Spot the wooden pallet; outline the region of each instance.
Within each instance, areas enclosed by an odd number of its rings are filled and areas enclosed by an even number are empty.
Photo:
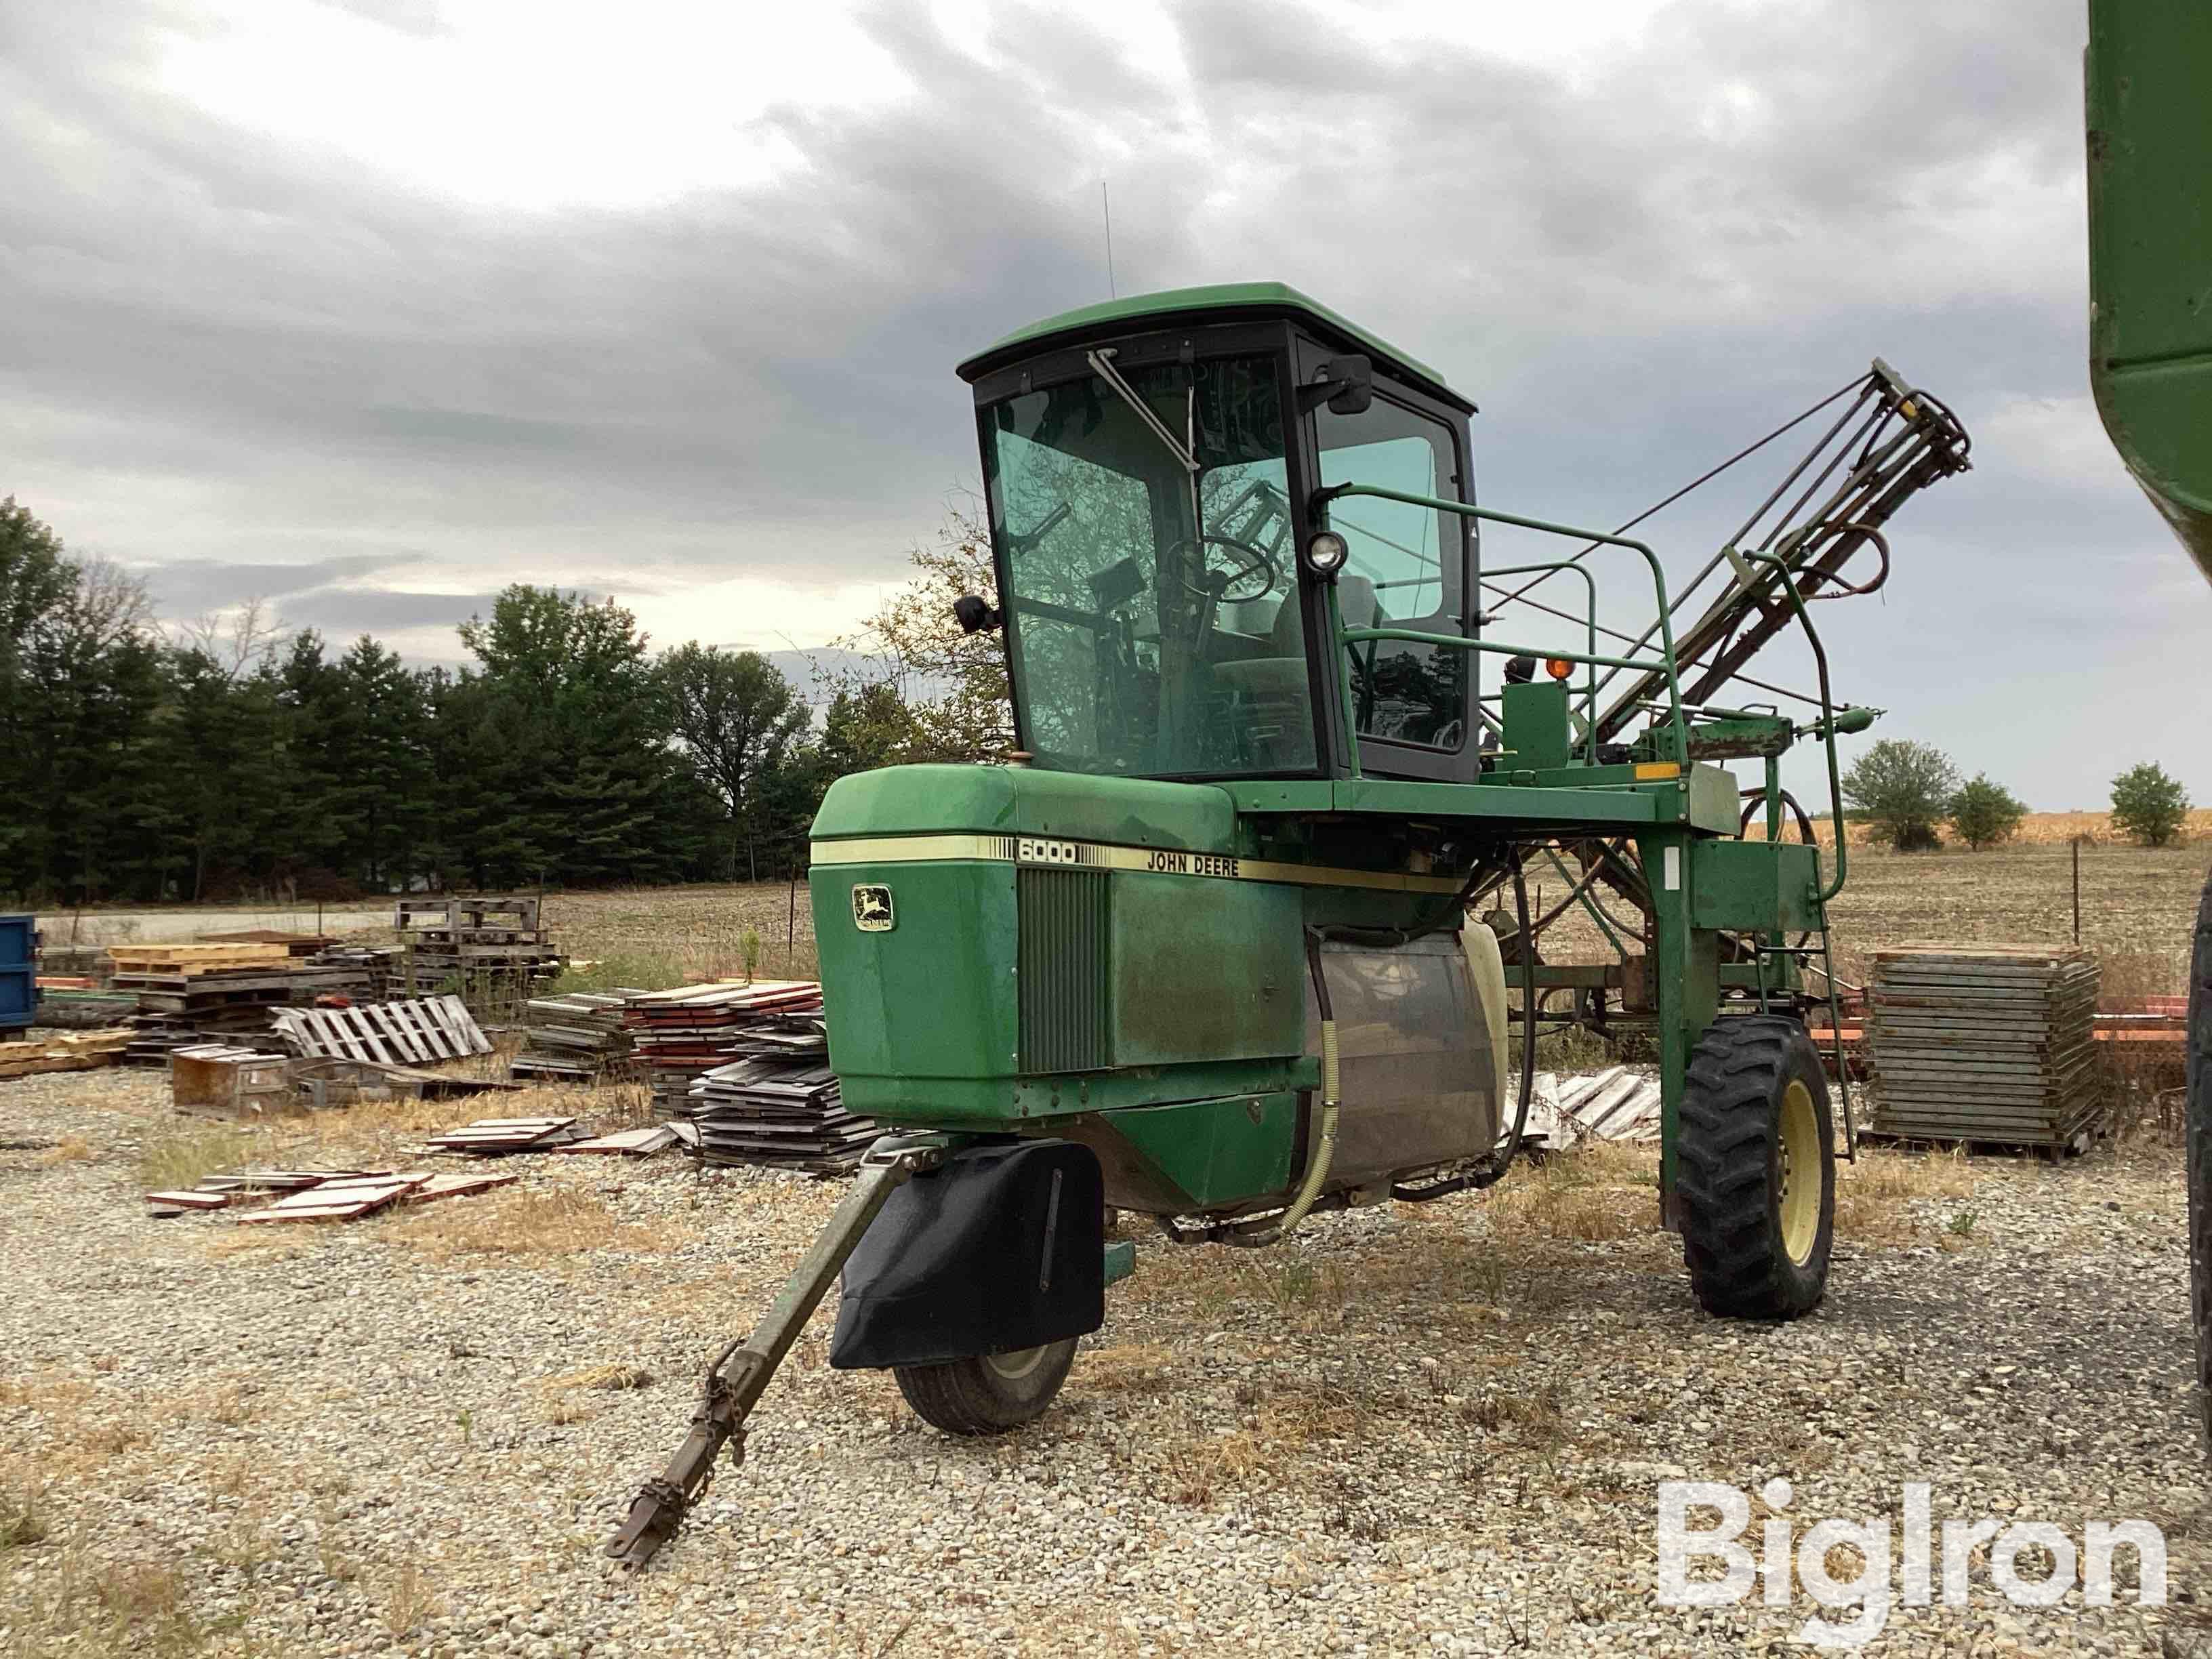
[[[134,1034],[127,1029],[75,1033],[26,1042],[0,1043],[0,1080],[52,1073],[94,1069],[115,1064]]]
[[[200,974],[288,966],[290,957],[283,946],[264,944],[204,944],[109,947],[110,959],[119,972],[192,977]]]
[[[306,1056],[374,1060],[385,1064],[423,1063],[490,1053],[492,1046],[458,996],[442,995],[337,1010],[285,1008],[273,1012],[276,1029]]]

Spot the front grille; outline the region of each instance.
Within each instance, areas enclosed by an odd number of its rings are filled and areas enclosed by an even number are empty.
[[[1016,871],[1019,940],[1018,956],[1020,1071],[1027,1075],[1103,1069],[1111,1064],[1110,942],[1109,872],[1102,870],[1024,868]]]

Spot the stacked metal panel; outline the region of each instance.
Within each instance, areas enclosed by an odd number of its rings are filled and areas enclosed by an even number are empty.
[[[512,1064],[513,1077],[583,1083],[593,1083],[626,1070],[631,1056],[632,1042],[623,1023],[627,996],[580,993],[561,996],[533,999],[526,1003],[523,1048]]]
[[[679,1115],[694,1080],[729,1061],[744,1031],[782,1015],[818,1013],[821,1007],[820,986],[813,981],[709,982],[629,997],[623,1019],[633,1042],[637,1061],[648,1077],[655,1115],[665,1119]]]
[[[787,1168],[824,1174],[849,1172],[880,1131],[872,1121],[846,1112],[829,1060],[825,1022],[818,1012],[765,1014],[733,1036],[730,1047],[738,1059],[708,1071],[691,1085],[679,1113],[695,1133],[694,1147],[703,1162]]]
[[[2095,960],[2077,948],[2014,945],[1918,946],[1877,951],[1869,992],[1869,1059],[1875,1086],[1875,1130],[1895,1137],[2055,1148],[2070,1146],[2094,1126],[2101,1109],[2094,1063],[2094,1020],[2099,975]]]
[[[751,1057],[710,1071],[693,1084],[682,1113],[696,1130],[698,1157],[708,1163],[763,1165],[828,1174],[847,1173],[880,1132],[872,1121],[846,1112],[826,1056],[812,1059]]]

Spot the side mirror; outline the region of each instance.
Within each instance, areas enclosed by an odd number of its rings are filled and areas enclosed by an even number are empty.
[[[1370,359],[1364,354],[1349,354],[1328,358],[1316,373],[1311,389],[1322,394],[1330,411],[1343,415],[1358,415],[1371,405],[1373,374]]]
[[[964,634],[971,635],[980,632],[995,632],[1003,623],[1002,612],[979,597],[967,594],[956,599],[953,607],[954,615]]]

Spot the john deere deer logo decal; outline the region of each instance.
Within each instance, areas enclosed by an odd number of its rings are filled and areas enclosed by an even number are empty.
[[[895,927],[895,918],[891,888],[884,884],[855,884],[852,890],[852,908],[856,928],[865,932],[888,932]]]

